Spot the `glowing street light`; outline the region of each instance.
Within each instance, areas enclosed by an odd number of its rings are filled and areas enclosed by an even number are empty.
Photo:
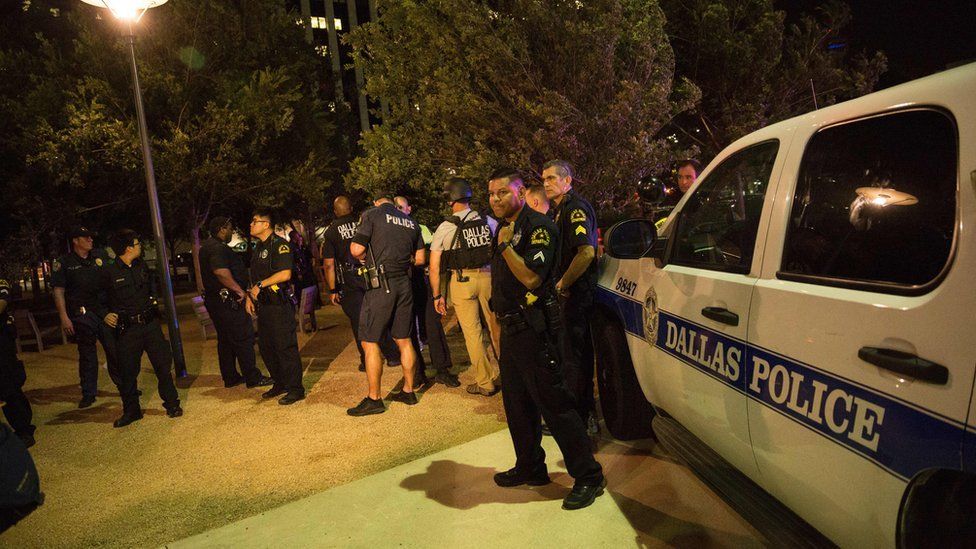
[[[175,370],[179,377],[185,377],[187,373],[171,278],[169,270],[169,264],[153,167],[136,61],[133,25],[139,21],[148,9],[165,4],[168,0],[82,0],[84,3],[107,9],[117,18],[126,23],[127,32],[125,36],[129,46],[133,91],[143,155],[146,181],[157,253],[157,260],[163,288],[163,297],[169,313],[168,321],[170,341],[173,353]]]

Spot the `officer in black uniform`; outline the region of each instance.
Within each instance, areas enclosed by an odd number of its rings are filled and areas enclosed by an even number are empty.
[[[243,262],[228,246],[233,234],[232,224],[227,217],[214,217],[209,224],[211,237],[202,244],[199,253],[201,275],[204,287],[204,303],[216,330],[219,367],[224,386],[228,388],[245,383],[248,388],[273,385],[271,378],[263,375],[257,367],[254,348],[255,338],[252,320],[244,310],[245,290],[247,277]],[[239,373],[235,363],[241,367]]]
[[[418,403],[414,390],[415,370],[417,357],[411,341],[411,325],[413,321],[413,296],[409,274],[411,267],[425,264],[425,247],[418,224],[395,207],[390,197],[384,196],[373,202],[376,207],[363,213],[360,224],[350,246],[351,255],[367,266],[365,283],[367,288],[360,318],[359,332],[365,352],[368,394],[358,405],[347,410],[348,415],[359,416],[382,413],[385,409],[380,393],[382,367],[378,342],[385,328],[389,327],[390,332],[399,349],[404,378],[402,390],[392,398],[411,406]]]
[[[258,318],[258,336],[261,355],[274,383],[261,397],[268,398],[284,395],[278,402],[282,405],[289,405],[304,399],[305,393],[302,383],[303,371],[297,340],[294,296],[291,285],[293,257],[287,241],[275,234],[272,213],[269,209],[260,208],[254,211],[249,233],[258,240],[252,254],[250,266],[250,278],[252,285],[248,291],[247,312]]]
[[[183,413],[171,370],[172,356],[170,346],[163,334],[159,319],[159,313],[152,286],[153,281],[145,264],[140,258],[142,251],[138,235],[132,230],[122,230],[114,238],[111,245],[116,254],[116,261],[102,271],[102,287],[105,291],[104,323],[115,330],[121,381],[120,390],[123,406],[123,415],[113,423],[115,427],[123,427],[143,417],[137,389],[137,380],[140,369],[143,352],[147,354],[158,381],[158,390],[167,414],[171,418],[181,417]]]
[[[590,203],[578,195],[572,188],[573,174],[570,164],[561,160],[553,160],[544,165],[542,174],[544,187],[552,206],[549,215],[554,220],[560,235],[560,260],[554,273],[555,286],[560,299],[566,336],[562,344],[564,373],[568,386],[575,396],[579,415],[586,422],[589,433],[595,435],[599,430],[595,415],[594,385],[594,358],[589,320],[592,316],[597,276],[596,254],[597,242],[596,216]]]
[[[344,313],[349,319],[360,358],[360,371],[365,371],[365,356],[359,333],[359,322],[362,305],[366,290],[364,278],[356,273],[362,265],[349,254],[350,245],[359,225],[359,218],[353,214],[350,200],[346,195],[341,195],[334,200],[333,207],[335,218],[325,231],[322,255],[324,261],[326,281],[332,303],[341,306]],[[379,344],[382,353],[390,366],[400,366],[399,351],[387,329],[381,337]]]
[[[0,279],[0,401],[4,402],[2,409],[7,421],[16,434],[23,442],[25,446],[29,447],[35,444],[34,434],[35,427],[32,423],[32,408],[22,389],[26,379],[26,372],[23,364],[16,356],[16,332],[12,310],[10,309],[11,297],[10,286],[6,280]]]
[[[544,418],[563,454],[568,471],[576,484],[563,501],[563,509],[577,509],[588,506],[602,493],[605,482],[600,464],[594,459],[585,425],[576,410],[574,399],[563,383],[557,343],[561,328],[559,311],[554,289],[554,270],[559,261],[557,229],[551,220],[525,205],[523,178],[516,170],[504,169],[494,173],[489,181],[490,203],[497,218],[507,223],[498,230],[496,249],[492,262],[492,307],[502,327],[500,364],[504,407],[516,455],[515,467],[493,477],[498,486],[543,485],[550,482],[541,441],[542,434],[540,416]]]
[[[93,233],[83,226],[70,228],[68,235],[73,250],[53,263],[52,283],[55,303],[60,316],[61,329],[69,336],[74,336],[78,349],[79,373],[82,397],[77,407],[86,408],[95,403],[97,390],[98,364],[96,341],[101,342],[107,361],[110,378],[118,388],[121,382],[116,356],[114,334],[101,320],[105,313],[100,310],[101,299],[99,295],[101,272],[111,261],[98,250],[93,249]]]

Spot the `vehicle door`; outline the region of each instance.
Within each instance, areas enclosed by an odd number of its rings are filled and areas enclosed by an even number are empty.
[[[764,234],[769,215],[764,196],[770,180],[781,167],[786,145],[774,138],[745,144],[719,158],[715,167],[707,172],[679,207],[668,241],[664,269],[650,271],[651,294],[644,299],[656,310],[656,333],[652,334],[654,345],[649,362],[655,379],[651,380],[656,403],[736,467],[750,475],[755,471],[746,415],[744,364],[750,301],[761,263],[761,254],[756,252],[758,235]]]
[[[976,347],[972,322],[976,299],[973,288],[974,238],[961,239],[962,229],[976,221],[976,206],[967,176],[974,166],[971,150],[968,166],[961,169],[958,131],[971,131],[975,123],[957,124],[951,112],[940,108],[908,108],[817,128],[817,123],[799,127],[785,172],[797,174],[795,181],[784,180],[770,228],[761,279],[755,288],[748,328],[749,358],[743,370],[751,434],[762,486],[842,546],[893,546],[898,508],[907,480],[926,467],[960,468],[960,445],[973,384]]]

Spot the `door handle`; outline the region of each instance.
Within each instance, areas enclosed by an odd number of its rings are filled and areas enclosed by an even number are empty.
[[[739,318],[737,314],[721,307],[704,307],[701,311],[702,315],[712,320],[733,326],[738,326]]]
[[[946,367],[927,360],[910,353],[889,349],[865,346],[858,350],[858,357],[863,360],[879,367],[921,380],[941,385],[946,385],[949,373]]]

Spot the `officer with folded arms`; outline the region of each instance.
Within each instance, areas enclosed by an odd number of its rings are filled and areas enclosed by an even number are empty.
[[[575,481],[572,491],[563,501],[563,508],[570,510],[589,506],[603,491],[605,481],[600,464],[594,458],[585,425],[576,410],[574,399],[563,383],[557,346],[560,329],[560,314],[554,286],[554,270],[559,263],[558,232],[550,219],[526,206],[524,180],[516,170],[504,169],[494,172],[489,181],[490,204],[496,217],[506,223],[499,229],[492,264],[492,307],[502,327],[500,361],[503,402],[516,456],[515,467],[494,477],[496,484],[505,488],[526,484],[537,486],[550,483],[541,442],[541,418],[544,418],[563,454],[568,471]]]
[[[69,336],[74,336],[78,351],[79,375],[82,395],[78,408],[87,408],[95,402],[97,390],[98,364],[96,342],[101,342],[107,361],[110,378],[118,388],[121,382],[116,356],[114,336],[98,315],[101,271],[111,262],[100,251],[93,249],[93,233],[83,226],[77,226],[70,229],[67,236],[71,243],[72,252],[57,259],[53,264],[52,282],[55,304],[59,313],[62,330]]]
[[[254,348],[255,336],[252,321],[244,309],[246,293],[242,287],[246,286],[247,277],[243,262],[228,245],[233,235],[233,225],[227,217],[214,217],[208,225],[212,236],[202,244],[199,253],[199,260],[204,290],[204,303],[217,333],[217,348],[220,373],[225,387],[229,388],[245,383],[248,388],[270,386],[274,381],[263,375],[257,367]]]
[[[368,384],[368,394],[358,405],[347,410],[348,415],[359,416],[382,413],[386,410],[380,395],[382,368],[381,357],[378,342],[387,325],[399,349],[403,373],[403,388],[392,399],[410,405],[419,403],[414,391],[415,370],[417,359],[411,340],[411,325],[413,321],[413,299],[411,282],[408,274],[412,266],[425,265],[425,246],[418,224],[395,207],[391,197],[385,195],[373,202],[376,207],[363,213],[360,224],[350,246],[351,255],[367,267],[364,280],[367,289],[360,318],[359,332],[366,356],[366,369]]]
[[[349,254],[350,245],[359,225],[359,218],[353,214],[350,199],[343,194],[334,199],[333,208],[335,218],[325,231],[322,252],[326,281],[332,304],[340,306],[349,320],[360,357],[360,371],[365,371],[365,356],[359,334],[359,323],[362,305],[366,290],[364,279],[356,272],[363,266]],[[381,337],[379,344],[382,354],[391,366],[400,366],[399,351],[387,330]]]
[[[158,381],[158,390],[167,414],[171,418],[181,417],[183,413],[171,370],[172,356],[170,346],[163,334],[160,323],[158,307],[152,288],[152,278],[145,264],[140,258],[142,251],[140,239],[134,231],[122,230],[113,238],[111,245],[116,255],[116,261],[102,271],[102,287],[105,292],[104,323],[115,330],[121,381],[120,390],[123,406],[123,415],[113,423],[115,427],[123,427],[143,417],[137,389],[137,381],[143,353],[147,354]]]
[[[250,235],[258,240],[252,254],[250,268],[250,279],[252,283],[245,304],[247,312],[258,319],[259,350],[273,381],[272,387],[261,395],[265,399],[284,395],[278,402],[282,405],[290,405],[306,398],[302,382],[303,372],[297,341],[295,304],[290,282],[292,275],[293,257],[287,241],[275,234],[272,213],[269,209],[259,208],[254,212],[250,226]]]

